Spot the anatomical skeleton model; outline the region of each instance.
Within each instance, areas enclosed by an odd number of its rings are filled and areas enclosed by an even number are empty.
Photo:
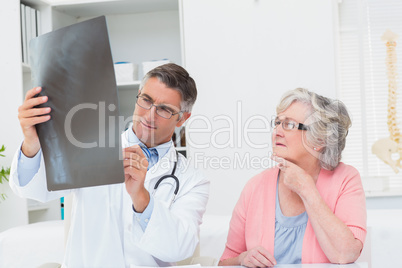
[[[399,173],[399,168],[402,168],[401,164],[402,156],[402,136],[399,128],[398,128],[396,104],[397,104],[397,57],[395,49],[398,36],[389,30],[387,30],[382,37],[382,40],[386,42],[387,52],[387,57],[386,61],[388,78],[389,82],[388,87],[388,112],[387,121],[390,137],[381,139],[375,142],[372,147],[372,152],[379,158],[391,167],[395,173]],[[396,155],[399,155],[399,159],[393,159],[392,155]]]

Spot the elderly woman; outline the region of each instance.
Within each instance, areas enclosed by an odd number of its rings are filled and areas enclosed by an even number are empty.
[[[226,246],[220,261],[219,265],[241,265],[251,267],[269,267],[277,264],[308,263],[350,263],[356,261],[362,250],[366,234],[366,216],[365,197],[360,176],[356,169],[341,162],[341,153],[345,146],[345,141],[351,122],[344,103],[334,101],[304,89],[296,89],[285,93],[277,107],[277,116],[272,122],[273,132],[272,136],[273,160],[278,163],[277,167],[264,171],[250,180],[246,185],[234,209],[230,225]]]

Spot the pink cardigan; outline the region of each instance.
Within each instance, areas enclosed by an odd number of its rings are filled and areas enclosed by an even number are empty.
[[[226,247],[221,258],[223,260],[237,256],[241,253],[260,245],[264,247],[273,255],[274,249],[276,184],[279,168],[274,168],[266,170],[252,178],[246,185],[234,209],[230,223],[230,227],[227,240]],[[322,197],[326,203],[336,216],[342,220],[350,229],[356,238],[364,243],[366,232],[366,210],[365,197],[360,176],[357,170],[350,166],[340,163],[336,169],[332,171],[321,169],[316,186]],[[314,233],[310,220],[308,220],[302,246],[302,263],[330,263],[322,250]]]

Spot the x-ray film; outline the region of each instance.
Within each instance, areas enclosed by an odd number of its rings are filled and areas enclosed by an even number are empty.
[[[50,120],[36,126],[40,141],[45,163],[48,190],[52,191],[110,184],[124,182],[124,171],[121,159],[120,132],[117,89],[110,46],[105,16],[78,23],[37,37],[30,42],[31,67],[32,71],[33,85],[42,87],[41,95],[48,96],[48,102],[41,107],[51,107]]]

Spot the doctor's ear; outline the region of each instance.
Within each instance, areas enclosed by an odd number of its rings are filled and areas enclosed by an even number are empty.
[[[187,112],[183,112],[183,113],[178,121],[176,125],[176,127],[181,127],[184,123],[191,115],[191,113]]]

